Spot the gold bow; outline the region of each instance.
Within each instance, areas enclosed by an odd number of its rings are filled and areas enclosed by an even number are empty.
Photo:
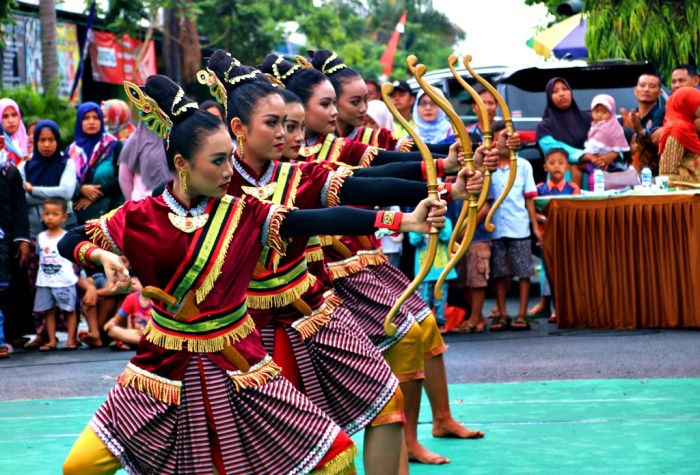
[[[397,110],[390,97],[394,90],[394,86],[386,81],[381,88],[382,96],[385,103],[394,117],[400,123],[413,139],[425,164],[428,186],[428,196],[435,200],[439,200],[436,165],[431,153],[414,129]],[[384,326],[385,333],[390,336],[396,334],[397,328],[392,321],[401,307],[415,291],[431,268],[436,254],[440,229],[430,226],[428,249],[421,268],[411,283],[405,290],[390,310],[385,319]],[[423,65],[423,74],[426,69]]]

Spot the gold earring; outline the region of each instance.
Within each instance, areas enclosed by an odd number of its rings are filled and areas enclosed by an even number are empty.
[[[180,178],[182,182],[183,191],[187,194],[187,188],[188,188],[187,184],[187,180],[189,175],[187,171],[188,170],[181,170],[179,174]]]
[[[237,139],[239,154],[240,158],[243,159],[244,157],[244,147],[245,137],[241,136],[238,136]]]

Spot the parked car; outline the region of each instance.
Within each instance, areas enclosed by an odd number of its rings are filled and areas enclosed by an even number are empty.
[[[563,77],[568,81],[572,88],[576,102],[582,110],[588,109],[592,99],[597,94],[606,93],[614,96],[618,108],[635,108],[638,104],[633,92],[639,76],[645,73],[658,71],[654,63],[636,63],[616,60],[591,63],[580,61],[572,61],[548,63],[534,67],[516,68],[498,66],[474,68],[477,73],[496,86],[510,108],[515,128],[521,136],[522,148],[518,154],[532,162],[536,181],[543,181],[545,176],[542,167],[542,154],[535,142],[535,130],[542,117],[546,104],[545,90],[547,82],[554,77]],[[457,82],[448,68],[426,73],[424,79],[429,83],[441,89],[466,124],[470,124],[477,121],[471,110],[469,95]],[[477,83],[462,66],[457,72],[474,87]],[[414,78],[409,83],[415,92],[420,88]],[[665,89],[660,103],[665,104],[667,93]]]

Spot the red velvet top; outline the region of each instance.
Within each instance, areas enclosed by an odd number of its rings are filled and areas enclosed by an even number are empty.
[[[328,161],[334,163],[338,162],[352,166],[368,167],[376,155],[377,149],[366,144],[353,140],[336,137],[332,134],[321,136],[315,145],[301,147],[299,161],[316,162]]]
[[[377,129],[361,126],[355,128],[352,133],[344,138],[356,141],[384,150],[402,152],[410,151],[413,145],[413,140],[400,136],[385,128]]]

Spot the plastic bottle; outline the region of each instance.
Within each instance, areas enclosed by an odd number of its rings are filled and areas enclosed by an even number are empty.
[[[593,181],[594,183],[593,187],[593,191],[597,193],[605,191],[604,175],[604,171],[599,168],[595,168],[593,174]]]
[[[652,181],[652,173],[649,167],[645,165],[641,173],[641,183],[643,188],[646,189],[651,189]]]

